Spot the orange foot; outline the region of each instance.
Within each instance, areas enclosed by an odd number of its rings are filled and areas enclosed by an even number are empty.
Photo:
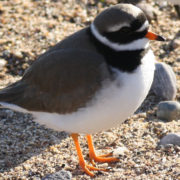
[[[87,139],[90,153],[89,154],[91,162],[93,166],[91,166],[87,164],[86,163],[83,157],[82,153],[78,140],[78,134],[73,134],[71,135],[74,141],[76,147],[78,158],[79,156],[79,162],[80,166],[86,173],[87,174],[93,177],[95,175],[90,171],[109,171],[109,169],[105,169],[99,168],[94,167],[95,165],[94,161],[98,162],[102,162],[102,163],[106,162],[110,163],[108,162],[115,162],[119,161],[119,159],[111,157],[108,157],[112,155],[112,153],[106,154],[108,155],[96,156],[92,141],[92,139],[91,135],[87,135]]]
[[[111,157],[112,155],[112,153],[107,154],[98,156],[95,154],[95,152],[93,144],[91,135],[88,135],[86,136],[87,138],[89,150],[89,154],[90,160],[93,165],[95,165],[94,161],[97,162],[104,163],[108,162],[106,163],[117,162],[120,160],[117,158]]]

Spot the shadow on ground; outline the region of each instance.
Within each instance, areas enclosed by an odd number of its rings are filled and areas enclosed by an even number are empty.
[[[32,121],[32,117],[30,116],[31,115],[14,112],[10,110],[5,109],[1,109],[0,112],[0,173],[6,172],[10,171],[10,169],[15,167],[32,157],[37,155],[43,151],[49,146],[55,144],[60,144],[62,140],[69,136],[68,135],[68,134],[64,132],[56,132],[52,130],[44,128],[44,127],[37,124]]]

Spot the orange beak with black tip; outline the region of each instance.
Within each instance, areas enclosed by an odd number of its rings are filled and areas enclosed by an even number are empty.
[[[144,36],[150,40],[164,41],[166,40],[163,38],[163,37],[149,31],[148,31],[146,35]]]

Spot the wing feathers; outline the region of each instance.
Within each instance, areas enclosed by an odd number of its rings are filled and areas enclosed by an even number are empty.
[[[64,50],[54,51],[44,56],[42,56],[33,63],[33,64],[27,71],[21,80],[15,83],[0,91],[0,101],[6,102],[10,103],[15,104],[28,110],[35,111],[56,112],[62,114],[73,112],[80,108],[84,106],[93,98],[96,93],[100,88],[105,80],[109,78],[109,72],[106,64],[102,56],[95,53],[78,49],[70,49]]]

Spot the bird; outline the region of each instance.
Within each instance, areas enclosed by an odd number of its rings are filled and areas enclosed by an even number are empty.
[[[96,154],[92,138],[92,134],[107,130],[123,122],[128,117],[132,115],[141,104],[149,92],[153,80],[155,65],[155,57],[149,45],[150,40],[164,41],[165,39],[161,36],[149,31],[149,23],[143,12],[137,7],[131,4],[125,4],[121,3],[107,8],[96,16],[93,22],[88,26],[78,31],[67,37],[52,47],[43,54],[38,57],[26,71],[21,79],[14,83],[9,85],[0,91],[0,103],[1,107],[6,108],[25,113],[30,113],[36,122],[57,131],[65,131],[71,134],[73,140],[76,148],[80,166],[85,173],[93,177],[96,174],[92,171],[106,171],[109,169],[98,168],[94,162],[104,163],[108,163],[120,161],[117,157],[113,157],[112,153],[99,156]],[[79,135],[86,135],[89,150],[90,166],[84,159],[78,139]]]

